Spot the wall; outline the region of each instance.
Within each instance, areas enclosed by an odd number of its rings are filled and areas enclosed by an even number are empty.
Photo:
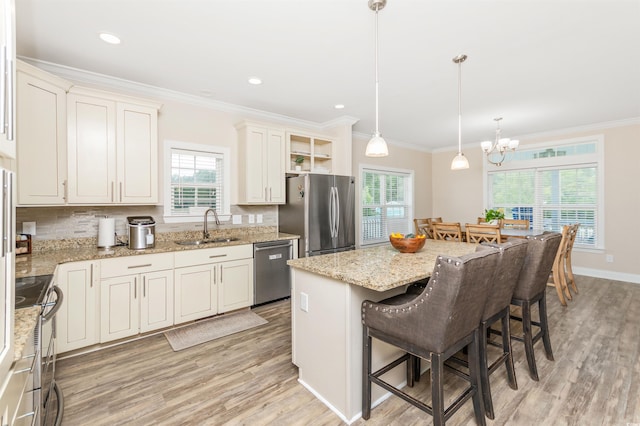
[[[353,137],[353,158],[352,169],[353,173],[356,177],[356,184],[359,188],[360,183],[359,168],[361,164],[401,169],[414,170],[414,213],[412,219],[415,217],[431,217],[432,209],[432,168],[431,153],[426,152],[395,145],[389,144],[389,155],[386,157],[374,158],[365,156],[366,146],[369,140],[369,138]],[[355,219],[358,220],[358,214]],[[359,240],[359,234],[356,239]]]
[[[604,252],[589,252],[575,249],[573,255],[574,271],[590,275],[640,283],[640,268],[637,243],[640,239],[640,229],[632,224],[634,217],[630,213],[640,211],[640,192],[637,188],[637,182],[640,182],[640,124],[627,124],[614,127],[590,128],[589,130],[577,131],[555,132],[551,135],[519,139],[522,145],[574,138],[587,135],[604,135],[605,157],[605,207]],[[446,220],[473,223],[484,210],[483,160],[480,146],[475,147],[465,147],[463,151],[470,161],[470,169],[454,172],[450,170],[450,163],[455,154],[453,151],[433,153],[433,194],[434,216],[441,216]],[[614,255],[614,262],[608,263],[604,260],[607,254]]]

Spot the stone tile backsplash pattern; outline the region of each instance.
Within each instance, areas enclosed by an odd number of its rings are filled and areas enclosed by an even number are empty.
[[[77,206],[73,207],[65,206],[63,207],[20,207],[16,209],[16,232],[20,233],[22,229],[22,222],[36,222],[36,233],[33,240],[53,240],[97,237],[98,227],[98,218],[106,216],[115,218],[117,237],[127,237],[127,216],[152,216],[156,222],[156,233],[191,231],[202,231],[204,222],[174,223],[164,223],[163,216],[163,206]],[[231,219],[221,222],[220,230],[228,229],[254,227],[277,227],[277,206],[243,206],[231,205],[231,215],[242,215],[242,225],[233,225]],[[248,214],[258,215],[262,213],[264,221],[260,224],[248,224]],[[209,218],[210,229],[215,229],[212,214]]]

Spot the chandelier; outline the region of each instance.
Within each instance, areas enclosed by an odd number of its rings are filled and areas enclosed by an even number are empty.
[[[379,89],[378,66],[378,11],[384,8],[387,0],[369,0],[368,5],[371,10],[375,11],[375,132],[367,145],[365,155],[369,157],[383,157],[388,155],[388,148],[386,142],[382,137],[379,131]]]
[[[497,166],[500,166],[505,160],[507,153],[515,151],[519,145],[519,141],[506,138],[501,138],[501,133],[500,122],[503,117],[493,118],[496,123],[496,132],[495,141],[485,141],[481,142],[481,147],[486,156],[488,162]]]

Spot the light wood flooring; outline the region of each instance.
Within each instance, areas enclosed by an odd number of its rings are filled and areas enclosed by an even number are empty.
[[[297,382],[297,369],[291,362],[289,300],[260,307],[253,310],[270,322],[266,325],[174,353],[164,337],[160,334],[96,352],[59,360],[56,374],[66,399],[63,425],[342,425],[341,420]],[[559,303],[554,289],[549,286],[547,297],[555,362],[548,361],[543,354],[542,342],[535,343],[540,382],[529,379],[522,343],[514,342],[514,350],[518,390],[508,388],[505,371],[501,369],[491,376],[496,421],[487,420],[488,425],[640,425],[640,285],[579,276],[577,282],[580,292],[564,309]],[[355,425],[416,425],[431,424],[431,417],[394,396],[373,409],[370,421],[357,420]],[[475,425],[470,401],[447,423],[453,425]],[[428,374],[411,391],[427,401],[430,397]],[[458,379],[449,374],[447,389],[456,390]]]

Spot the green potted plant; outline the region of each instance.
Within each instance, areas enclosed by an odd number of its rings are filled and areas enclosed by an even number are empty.
[[[498,224],[500,220],[504,219],[504,212],[502,208],[498,208],[500,209],[485,209],[485,220],[487,223],[494,224]]]
[[[304,162],[304,157],[301,155],[297,155],[294,161],[295,163],[295,167],[296,171],[301,171],[303,162]]]

